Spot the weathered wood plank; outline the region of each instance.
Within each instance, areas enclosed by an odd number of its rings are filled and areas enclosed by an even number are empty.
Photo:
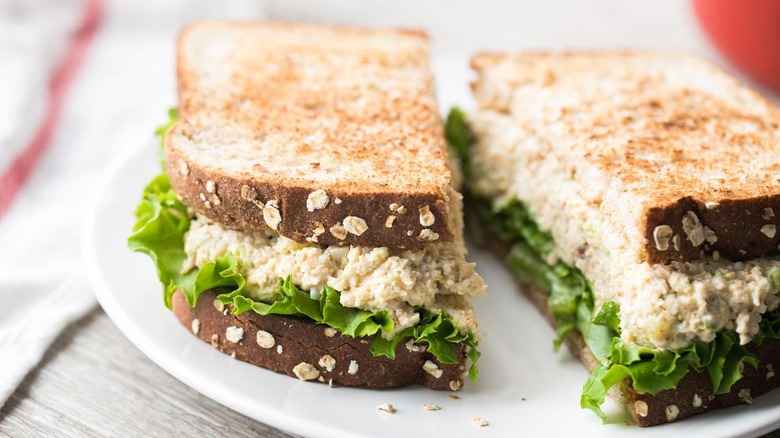
[[[205,397],[178,381],[148,359],[123,336],[99,307],[84,319],[70,327],[57,339],[40,366],[29,375],[0,411],[0,436],[25,437],[57,436],[64,437],[119,436],[219,436],[288,438],[287,434],[235,412]]]

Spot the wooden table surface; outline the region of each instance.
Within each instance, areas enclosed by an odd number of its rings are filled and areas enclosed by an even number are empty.
[[[85,318],[69,327],[55,342],[40,364],[25,380],[0,411],[0,436],[19,437],[110,437],[127,436],[134,437],[205,436],[262,437],[282,438],[292,436],[233,411],[209,399],[183,384],[156,365],[128,341],[98,306]],[[780,429],[764,436],[770,438],[780,438]]]
[[[286,438],[292,436],[224,407],[183,384],[152,362],[126,338],[111,321],[101,308],[97,307],[86,317],[70,327],[57,339],[40,364],[25,380],[0,411],[0,436],[19,437],[154,437],[213,436]]]

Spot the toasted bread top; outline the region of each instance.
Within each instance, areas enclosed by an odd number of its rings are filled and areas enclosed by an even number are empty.
[[[594,52],[503,54],[478,54],[471,62],[479,76],[472,86],[481,108],[507,113],[524,128],[550,144],[550,152],[558,155],[575,179],[588,183],[595,176],[607,184],[593,184],[593,199],[597,202],[619,190],[616,203],[637,204],[630,209],[643,215],[638,231],[646,245],[646,259],[654,264],[676,260],[695,260],[718,251],[720,255],[737,261],[778,253],[780,214],[780,110],[767,100],[716,66],[692,54],[628,51],[624,52]]]
[[[207,22],[190,25],[182,31],[178,45],[178,82],[180,121],[167,134],[168,171],[175,189],[195,210],[231,228],[271,228],[297,241],[313,240],[323,244],[356,244],[368,246],[419,247],[430,241],[452,241],[447,205],[451,192],[446,147],[430,69],[428,40],[424,33],[405,30],[380,30],[300,24],[266,23]]]

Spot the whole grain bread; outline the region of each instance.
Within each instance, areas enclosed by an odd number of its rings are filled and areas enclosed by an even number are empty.
[[[464,346],[457,346],[455,352],[460,364],[441,364],[422,346],[404,340],[397,345],[395,359],[373,356],[369,348],[374,337],[354,338],[342,335],[334,330],[307,320],[278,315],[261,316],[251,311],[236,315],[230,314],[230,307],[222,305],[216,298],[217,292],[207,291],[201,294],[195,307],[191,308],[181,292],[174,294],[172,301],[173,312],[184,327],[202,340],[219,350],[240,360],[303,380],[317,381],[332,385],[367,387],[375,389],[394,388],[417,384],[436,390],[459,390],[463,383],[466,360]]]
[[[431,241],[452,241],[447,200],[456,194],[451,190],[451,174],[430,66],[428,38],[423,32],[404,30],[381,30],[304,24],[205,22],[191,25],[182,30],[177,47],[178,70],[179,120],[166,136],[167,171],[173,187],[186,204],[213,220],[233,229],[272,229],[298,242],[314,241],[324,245],[344,244],[406,248],[420,247]]]
[[[539,140],[539,155],[555,154],[565,173],[589,188],[588,198],[607,216],[620,216],[615,229],[643,248],[643,259],[654,264],[675,260],[692,261],[715,255],[736,261],[779,254],[780,237],[780,151],[780,109],[715,65],[693,54],[637,51],[582,52],[555,53],[479,54],[471,60],[478,77],[472,86],[481,109],[510,114],[514,123]]]
[[[691,370],[681,379],[676,389],[662,391],[655,395],[639,392],[633,389],[630,380],[626,379],[609,391],[609,395],[622,407],[633,422],[642,427],[654,426],[675,421],[706,412],[746,403],[751,404],[753,398],[780,386],[780,376],[776,375],[775,366],[780,367],[780,339],[765,339],[758,348],[755,343],[750,343],[747,347],[758,359],[758,367],[745,366],[743,370],[743,378],[734,384],[730,392],[726,394],[714,394],[710,377],[707,373],[701,373]],[[475,233],[478,241],[488,247],[501,259],[505,261],[510,249],[510,245],[502,241],[480,222],[478,215],[467,209],[467,227],[470,233]],[[565,337],[564,341],[571,352],[580,359],[589,372],[594,370],[601,365],[586,345],[582,335],[576,331],[571,331]],[[519,287],[530,299],[535,306],[546,318],[551,325],[555,326],[554,319],[549,305],[548,294],[524,284],[513,276],[518,282]]]

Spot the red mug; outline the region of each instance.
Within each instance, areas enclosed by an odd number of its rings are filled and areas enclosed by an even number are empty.
[[[780,0],[692,0],[694,11],[704,31],[725,59],[751,78],[775,91],[780,93]]]

